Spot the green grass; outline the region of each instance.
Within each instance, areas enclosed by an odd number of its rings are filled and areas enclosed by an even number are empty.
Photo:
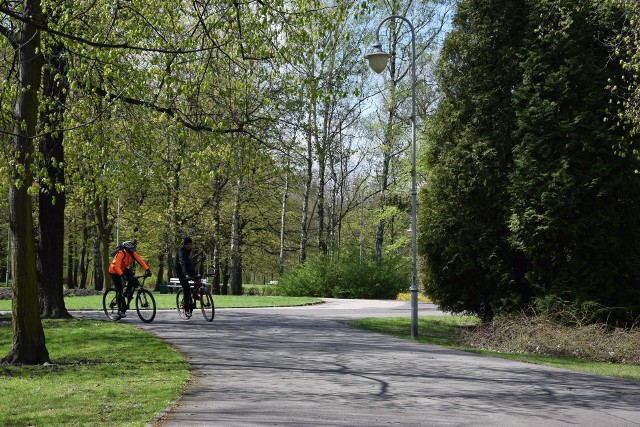
[[[179,396],[189,377],[188,364],[183,355],[153,336],[132,326],[120,323],[72,319],[43,321],[48,349],[52,364],[43,366],[0,366],[0,426],[50,425],[141,426],[153,419],[172,401]],[[8,321],[0,323],[0,355],[8,354],[11,346],[12,332]]]
[[[531,354],[514,354],[460,347],[455,344],[455,337],[465,328],[478,324],[479,319],[469,316],[424,316],[418,318],[418,334],[417,341],[421,343],[439,345],[490,356],[565,369],[573,371],[636,380],[640,381],[640,366],[636,365],[617,364],[601,362],[595,362],[574,358],[565,358]],[[410,339],[411,322],[410,318],[368,318],[348,322],[353,326],[405,339]]]
[[[301,297],[271,296],[251,296],[213,295],[215,308],[267,307],[276,306],[292,306],[305,305],[319,303],[321,300],[317,298]],[[94,296],[79,296],[65,297],[65,305],[68,310],[102,310],[102,295]],[[175,309],[176,305],[176,294],[164,294],[154,293],[154,297],[158,309]],[[11,310],[11,300],[0,300],[0,310]],[[132,309],[136,303],[132,301]]]

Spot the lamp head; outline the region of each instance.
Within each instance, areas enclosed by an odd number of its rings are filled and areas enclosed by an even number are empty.
[[[385,69],[388,61],[388,59],[391,55],[383,51],[380,43],[376,42],[372,47],[372,51],[365,55],[365,57],[369,62],[369,64],[372,70],[379,74]]]

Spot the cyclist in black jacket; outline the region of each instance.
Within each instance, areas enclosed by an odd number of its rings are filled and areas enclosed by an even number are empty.
[[[176,254],[174,268],[182,286],[184,296],[185,312],[191,312],[193,308],[193,304],[191,300],[191,295],[189,281],[195,279],[197,275],[192,265],[190,257],[192,246],[192,239],[189,237],[185,237],[182,246],[179,247]]]

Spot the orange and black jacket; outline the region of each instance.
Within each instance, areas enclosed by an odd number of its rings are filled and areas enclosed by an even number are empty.
[[[145,271],[150,269],[144,261],[134,250],[132,254],[123,249],[117,252],[112,261],[109,267],[109,273],[114,274],[122,275],[125,269],[129,267],[133,259],[135,259]]]

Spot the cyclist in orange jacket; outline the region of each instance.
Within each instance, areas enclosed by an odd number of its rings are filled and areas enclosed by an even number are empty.
[[[135,250],[135,243],[131,241],[126,241],[122,244],[122,248],[118,249],[109,267],[109,271],[118,294],[120,316],[125,318],[126,307],[126,303],[122,297],[123,286],[122,283],[122,277],[130,278],[135,275],[129,268],[134,258],[145,271],[145,275],[151,276],[151,272],[148,266],[145,262]],[[133,287],[131,281],[128,281],[126,293],[128,298],[132,298]]]

